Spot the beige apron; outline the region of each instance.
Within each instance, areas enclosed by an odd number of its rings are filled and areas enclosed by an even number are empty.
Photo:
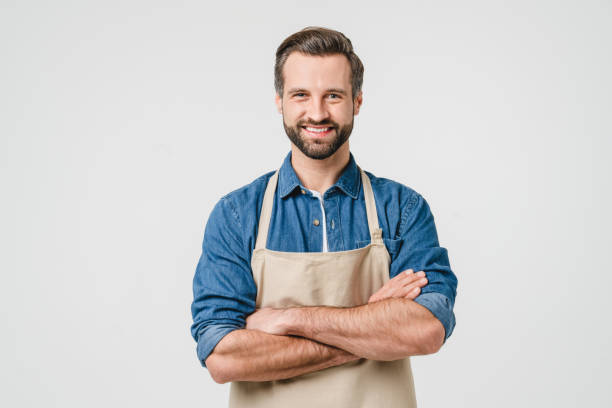
[[[256,308],[267,307],[285,308],[297,306],[325,306],[348,307],[366,304],[370,296],[388,281],[390,257],[383,242],[370,181],[365,173],[359,168],[364,189],[367,217],[372,242],[366,247],[347,251],[306,253],[273,251],[265,248],[278,176],[278,170],[269,180],[263,201],[256,244],[251,263],[253,275],[257,288]],[[259,382],[231,382],[229,408],[321,408],[325,407],[342,408],[396,408],[417,407],[409,357],[391,362],[362,359],[284,380]]]

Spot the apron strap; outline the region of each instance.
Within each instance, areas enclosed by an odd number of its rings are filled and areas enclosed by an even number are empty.
[[[279,172],[277,170],[271,177],[268,182],[265,192],[262,207],[260,214],[258,232],[255,249],[265,248],[267,240],[272,210]]]
[[[259,222],[258,233],[256,241],[255,249],[262,249],[266,247],[267,240],[275,193],[277,185],[279,171],[277,170],[271,177],[268,182],[264,195],[262,206],[259,218]],[[358,166],[361,176],[365,202],[368,225],[370,233],[371,243],[382,243],[382,231],[379,227],[376,205],[370,179],[362,169]]]
[[[371,243],[382,243],[382,231],[379,227],[376,205],[370,179],[362,169],[358,167],[361,174],[367,217],[371,240]]]

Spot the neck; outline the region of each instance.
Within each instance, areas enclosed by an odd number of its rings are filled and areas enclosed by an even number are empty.
[[[330,187],[336,183],[345,167],[349,164],[350,156],[349,144],[347,140],[332,156],[325,159],[319,160],[312,159],[305,155],[293,144],[291,146],[292,152],[291,163],[295,172],[303,186],[311,190],[324,194]]]

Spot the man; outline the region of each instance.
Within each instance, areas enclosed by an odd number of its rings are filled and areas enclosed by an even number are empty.
[[[439,246],[433,217],[425,200],[411,188],[360,170],[350,152],[348,139],[362,102],[363,65],[354,52],[350,40],[335,30],[309,27],[288,37],[277,49],[275,71],[276,104],[292,147],[278,172],[270,172],[222,198],[213,209],[205,229],[203,251],[195,274],[192,334],[196,340],[199,359],[217,383],[231,382],[230,407],[396,407],[417,406],[409,357],[437,352],[451,333],[455,323],[453,311],[457,280],[450,268],[446,250]]]

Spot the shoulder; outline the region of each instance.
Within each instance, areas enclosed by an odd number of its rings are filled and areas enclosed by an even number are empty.
[[[261,203],[268,181],[275,171],[270,171],[258,177],[249,183],[226,194],[218,201],[232,207],[238,212],[246,207],[251,207],[257,202]]]
[[[424,200],[421,194],[420,194],[412,188],[404,184],[386,177],[379,177],[368,171],[364,171],[370,179],[376,200],[382,203],[390,203],[394,202],[399,204],[403,209],[415,207],[420,200]]]
[[[256,178],[249,183],[241,187],[231,191],[220,198],[216,205],[210,218],[215,218],[217,223],[239,235],[246,244],[250,247],[258,224],[259,213],[261,209],[264,194],[270,177],[274,174],[275,170],[266,173]]]
[[[377,176],[369,171],[365,171],[371,183],[374,194],[379,216],[379,219],[384,218],[384,222],[389,228],[390,235],[399,236],[405,228],[417,214],[423,206],[428,206],[422,195],[409,186],[390,178],[382,177]]]

